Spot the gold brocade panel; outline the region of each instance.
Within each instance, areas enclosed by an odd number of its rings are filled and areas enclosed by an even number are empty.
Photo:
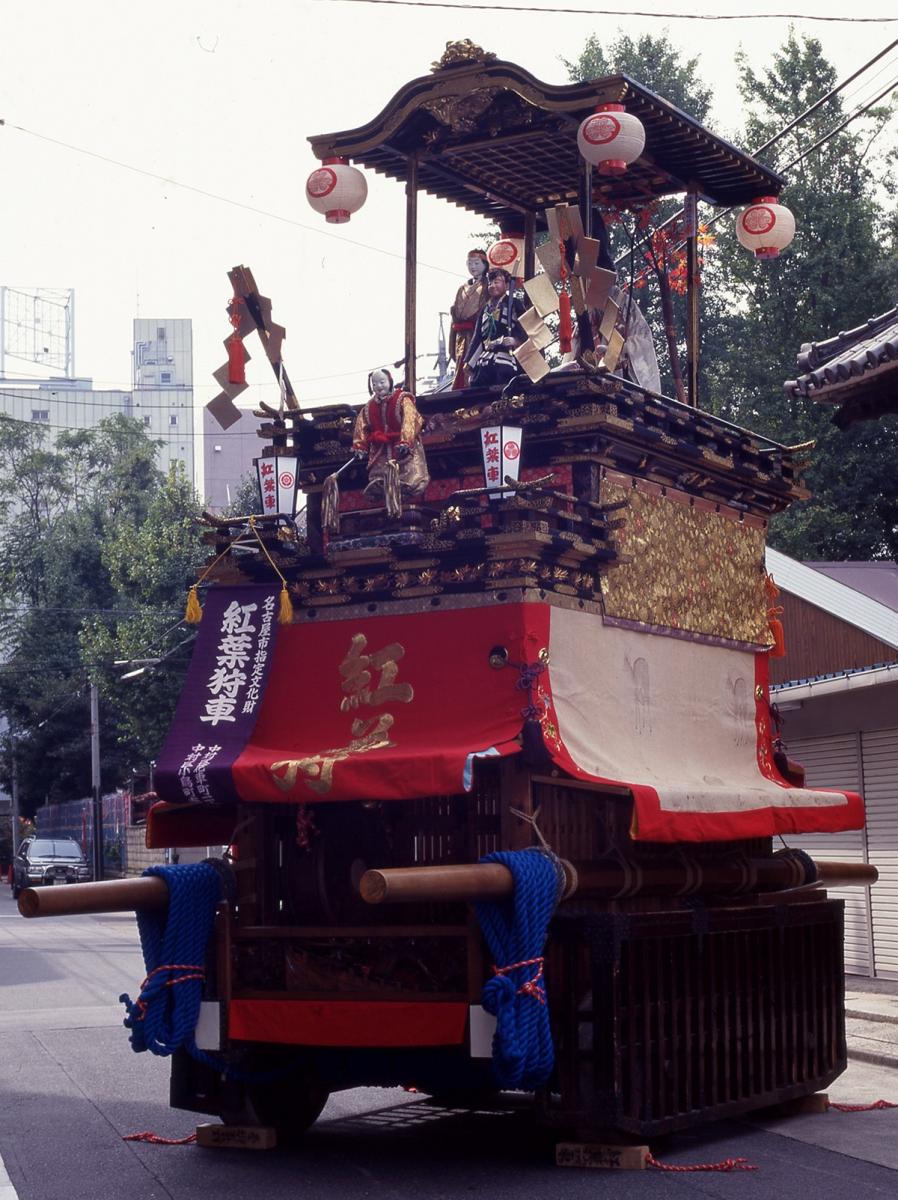
[[[640,481],[635,488],[626,476],[608,473],[601,482],[601,503],[606,504],[626,500],[625,525],[616,534],[618,553],[631,559],[603,575],[601,585],[606,617],[762,645],[770,644],[764,583],[765,522],[718,506]]]

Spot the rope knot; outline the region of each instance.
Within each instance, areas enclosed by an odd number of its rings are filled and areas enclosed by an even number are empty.
[[[533,966],[537,966],[537,972],[532,978],[521,985],[514,994],[530,996],[542,1005],[546,1005],[546,996],[544,988],[541,982],[544,974],[544,958],[540,956],[503,967],[493,966],[494,976],[507,976],[515,971]]]

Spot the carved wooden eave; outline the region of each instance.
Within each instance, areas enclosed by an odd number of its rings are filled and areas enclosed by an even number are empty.
[[[409,159],[416,159],[418,188],[501,223],[532,213],[540,222],[546,205],[577,199],[583,166],[576,144],[577,126],[599,103],[622,103],[645,124],[647,148],[621,178],[594,177],[596,202],[627,204],[696,187],[701,198],[716,205],[745,204],[761,194],[778,195],[785,180],[714,134],[679,109],[623,74],[566,85],[543,84],[518,65],[484,56],[484,61],[453,62],[404,85],[376,118],[356,129],[313,136],[309,140],[317,157],[339,156],[403,182],[407,176]]]

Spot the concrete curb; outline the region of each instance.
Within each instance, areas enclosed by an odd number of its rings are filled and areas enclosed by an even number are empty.
[[[862,1050],[857,1050],[849,1046],[848,1049],[848,1057],[849,1061],[854,1061],[891,1068],[898,1071],[898,1057],[891,1056],[877,1052]]]
[[[898,1025],[898,1015],[887,1014],[874,1012],[869,1009],[865,1010],[850,1008],[846,1008],[845,1013],[846,1018]]]

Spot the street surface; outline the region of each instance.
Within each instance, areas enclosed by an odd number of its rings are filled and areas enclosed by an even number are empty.
[[[553,1200],[626,1196],[628,1200],[670,1196],[777,1200],[808,1195],[815,1200],[893,1200],[898,1190],[898,1110],[729,1122],[665,1140],[652,1147],[658,1160],[674,1164],[703,1163],[741,1155],[760,1168],[754,1172],[674,1174],[652,1170],[626,1173],[555,1168],[551,1142],[524,1113],[449,1113],[400,1090],[360,1089],[335,1096],[298,1150],[258,1152],[156,1146],[122,1141],[123,1134],[144,1130],[179,1138],[194,1130],[194,1116],[167,1107],[168,1062],[130,1049],[117,998],[121,991],[134,992],[144,972],[134,920],[131,914],[25,921],[18,914],[7,887],[0,889],[0,1200],[178,1200],[313,1197],[317,1200],[345,1200],[349,1197],[418,1200],[551,1196]],[[834,1102],[898,1101],[898,1070],[856,1063],[829,1090]]]

